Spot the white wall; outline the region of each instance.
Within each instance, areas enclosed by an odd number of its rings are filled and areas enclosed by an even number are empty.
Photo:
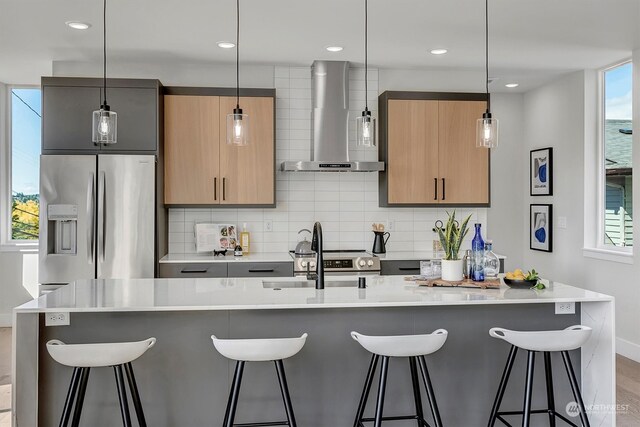
[[[527,160],[530,149],[552,146],[554,150],[554,195],[547,197],[529,197],[528,166],[522,169],[522,193],[526,195],[522,217],[524,225],[521,232],[524,245],[523,265],[536,268],[544,276],[559,281],[612,295],[616,298],[616,329],[619,352],[640,361],[640,331],[638,319],[640,303],[640,256],[636,248],[633,265],[583,257],[585,223],[585,190],[585,158],[592,159],[591,152],[585,152],[585,145],[588,150],[594,150],[596,114],[595,108],[596,90],[595,72],[587,70],[573,73],[528,93],[524,95],[524,124],[525,146],[521,155]],[[553,244],[553,254],[528,250],[529,203],[552,203],[554,211]],[[567,229],[557,229],[558,216],[567,217]],[[635,120],[640,120],[637,114],[639,94],[636,84],[634,99]],[[640,236],[640,217],[633,220],[636,239]],[[640,163],[639,150],[634,150],[634,164]],[[638,190],[638,174],[634,175],[634,191]],[[634,145],[638,146],[638,133],[634,137]],[[597,191],[594,185],[591,191]],[[634,200],[639,200],[634,193]]]

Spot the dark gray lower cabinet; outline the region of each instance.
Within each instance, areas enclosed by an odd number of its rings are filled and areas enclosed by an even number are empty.
[[[420,260],[404,260],[390,261],[381,260],[381,275],[416,275],[420,274]],[[504,259],[500,259],[500,273],[504,273]]]
[[[196,278],[200,277],[219,278],[223,278],[227,277],[227,263],[223,262],[218,263],[160,263],[160,278]]]
[[[246,263],[230,263],[228,266],[228,277],[293,277],[293,262],[286,262],[268,263],[264,262],[256,263]]]

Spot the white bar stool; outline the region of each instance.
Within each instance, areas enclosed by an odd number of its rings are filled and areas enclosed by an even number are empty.
[[[73,409],[72,427],[78,427],[85,395],[90,369],[95,368],[112,366],[115,374],[120,407],[124,426],[128,427],[132,426],[124,380],[123,367],[126,375],[138,421],[139,427],[147,427],[131,362],[137,359],[156,343],[156,338],[150,338],[143,341],[115,343],[77,344],[67,344],[58,340],[51,340],[47,342],[46,347],[51,357],[60,364],[74,368],[70,385],[65,401],[64,407],[59,426],[66,427]]]
[[[285,374],[283,360],[296,355],[303,347],[308,336],[305,332],[300,338],[254,339],[220,339],[212,335],[213,344],[220,354],[229,359],[236,361],[234,377],[226,409],[223,427],[244,426],[249,427],[286,425],[292,427],[297,427],[296,423]],[[241,383],[245,362],[264,362],[267,361],[274,361],[287,417],[287,421],[249,423],[243,424],[234,424]]]
[[[417,367],[419,365],[434,421],[436,427],[441,427],[442,423],[435,396],[424,356],[438,351],[444,344],[449,333],[443,329],[439,329],[430,334],[420,335],[390,336],[369,336],[360,334],[356,332],[351,332],[352,338],[373,355],[371,360],[357,412],[354,427],[364,427],[364,422],[374,421],[374,427],[380,427],[383,421],[410,420],[417,420],[419,426],[430,426],[424,418]],[[389,357],[408,357],[410,366],[416,411],[416,415],[383,417],[383,410],[388,368]],[[382,356],[382,363],[379,381],[375,418],[364,418],[363,416],[378,362]]]
[[[551,358],[551,352],[560,352],[562,356],[574,398],[578,406],[582,425],[586,427],[590,426],[586,411],[568,351],[582,347],[591,335],[592,329],[586,326],[576,325],[562,330],[540,331],[515,331],[496,327],[490,329],[489,333],[492,337],[504,340],[512,345],[493,406],[489,422],[489,427],[493,427],[498,419],[508,426],[511,425],[501,416],[506,415],[523,415],[522,427],[526,427],[530,425],[531,414],[548,413],[550,426],[555,426],[555,416],[575,427],[579,427],[567,418],[556,411],[554,397]],[[499,411],[517,351],[520,348],[528,351],[524,404],[523,411]],[[536,352],[543,352],[544,356],[546,386],[547,392],[547,409],[531,410],[534,366]]]

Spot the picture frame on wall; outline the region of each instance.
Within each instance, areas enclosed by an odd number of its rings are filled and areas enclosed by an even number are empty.
[[[553,206],[550,204],[530,204],[530,249],[545,252],[552,252],[553,246],[553,226],[552,222],[553,214]]]
[[[549,147],[530,151],[530,196],[549,196],[553,194],[553,147]]]

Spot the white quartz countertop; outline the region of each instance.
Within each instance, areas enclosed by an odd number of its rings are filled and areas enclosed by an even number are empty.
[[[263,287],[263,280],[282,283],[300,281],[300,278],[218,278],[170,279],[98,279],[77,281],[16,308],[16,313],[53,311],[86,312],[204,311],[227,310],[349,308],[482,305],[575,302],[614,301],[610,296],[559,283],[547,282],[548,288],[544,290],[520,289],[510,288],[503,284],[500,289],[439,288],[419,287],[415,283],[405,281],[402,276],[367,276],[367,289],[352,287],[328,287],[319,291],[314,288],[286,288],[283,284],[281,290]],[[326,278],[326,282],[345,280],[357,280],[356,276],[332,276]]]
[[[287,252],[265,253],[255,253],[237,257],[233,256],[233,251],[229,250],[227,256],[215,256],[211,253],[203,254],[167,254],[158,261],[161,263],[207,263],[230,262],[293,262],[291,255]]]
[[[229,262],[292,262],[292,258],[289,252],[277,252],[275,253],[255,253],[239,257],[235,257],[231,255],[223,256],[214,256],[210,253],[204,254],[168,254],[160,259],[159,263],[206,263]],[[429,251],[403,251],[401,252],[388,252],[384,254],[374,254],[382,260],[399,261],[405,260],[409,261],[436,259],[440,257]],[[498,257],[502,259],[507,257],[497,254]],[[232,251],[227,252],[232,254]]]

